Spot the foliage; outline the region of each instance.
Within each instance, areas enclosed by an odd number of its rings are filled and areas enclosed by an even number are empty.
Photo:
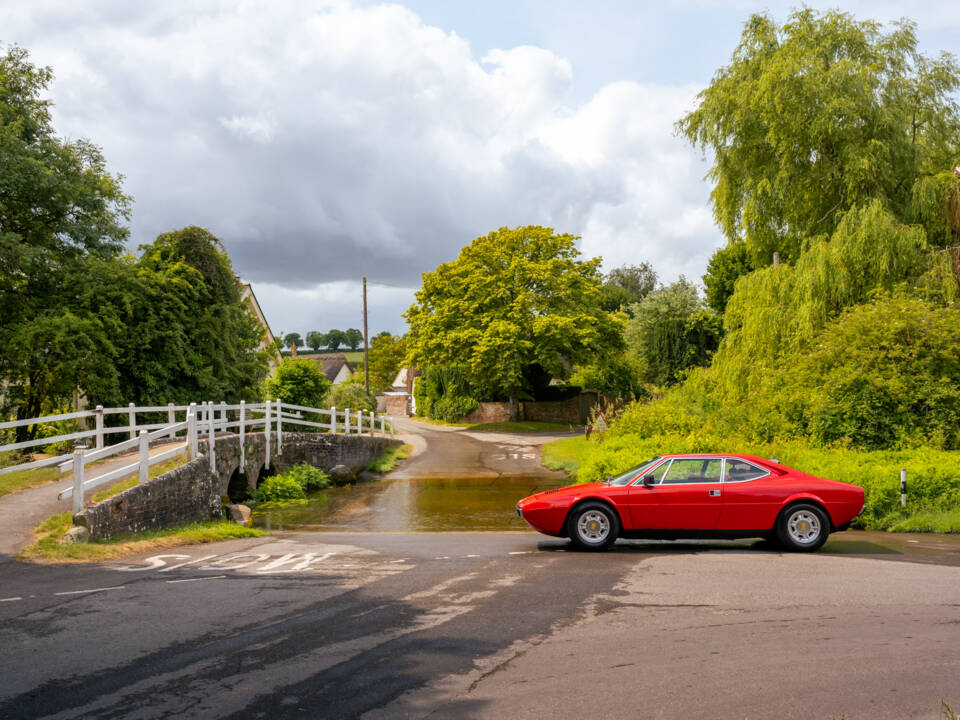
[[[720,333],[720,318],[704,308],[695,286],[681,276],[679,280],[650,294],[632,307],[633,317],[628,323],[625,334],[628,346],[643,362],[646,381],[661,385],[676,382],[683,371],[692,366],[707,364],[718,344]]]
[[[569,378],[569,383],[587,390],[595,390],[603,394],[631,399],[648,396],[643,382],[646,367],[631,354],[625,353],[619,356],[611,356],[603,362],[576,366],[573,375]]]
[[[736,280],[754,269],[750,262],[745,242],[731,242],[726,247],[716,250],[708,263],[707,271],[703,277],[707,305],[722,316],[730,297],[733,293]]]
[[[622,266],[609,271],[601,287],[601,307],[608,312],[614,312],[620,310],[627,311],[630,305],[640,301],[656,288],[657,280],[657,275],[650,264],[643,261],[639,266]]]
[[[294,332],[284,335],[283,342],[286,347],[291,348],[296,347],[301,349],[305,346],[303,340],[299,333]]]
[[[886,33],[876,21],[856,21],[851,15],[837,11],[821,13],[805,8],[793,12],[787,23],[780,27],[767,15],[752,15],[729,64],[718,71],[709,87],[700,93],[698,106],[677,124],[678,131],[694,144],[712,153],[713,163],[708,176],[716,183],[711,195],[716,220],[729,242],[744,241],[754,267],[769,265],[774,250],[791,262],[803,251],[804,238],[833,234],[848,210],[877,199],[900,220],[907,220],[913,185],[920,175],[950,167],[957,156],[960,120],[954,94],[960,85],[960,68],[949,53],[932,59],[918,53],[915,26],[903,20]]]
[[[576,477],[581,459],[591,446],[587,444],[591,441],[582,436],[577,436],[553,441],[542,446],[541,463],[550,470],[562,470],[572,477]]]
[[[287,403],[318,408],[327,407],[325,398],[331,386],[324,373],[313,360],[306,358],[284,358],[273,375],[264,382],[264,392],[270,399],[279,399]]]
[[[437,419],[446,422],[455,423],[478,408],[480,403],[473,398],[460,396],[445,396],[432,404],[430,418]]]
[[[406,459],[413,450],[413,446],[408,444],[390,446],[383,454],[370,464],[367,469],[372,472],[380,474],[388,473],[395,469],[400,460]]]
[[[335,329],[331,329],[325,336],[328,349],[333,352],[336,352],[340,346],[346,343],[346,335],[343,330]]]
[[[525,389],[524,372],[535,363],[555,377],[567,377],[573,364],[622,349],[621,320],[601,309],[599,259],[580,261],[573,236],[534,225],[512,229],[503,228],[478,238],[462,249],[457,259],[423,275],[423,286],[416,294],[415,303],[404,313],[411,329],[407,337],[411,360],[424,367],[440,367],[463,363],[469,384],[481,398],[516,397]]]
[[[900,295],[884,297],[848,310],[821,333],[810,351],[788,361],[789,372],[778,373],[780,407],[796,418],[798,434],[807,434],[820,445],[842,442],[869,449],[924,444],[943,449],[960,450],[960,309],[935,307],[928,302]]]
[[[55,136],[50,114],[51,102],[45,98],[53,71],[30,64],[27,51],[12,45],[0,53],[0,177],[4,178],[0,201],[0,373],[4,388],[0,402],[16,408],[17,418],[39,416],[51,393],[56,394],[55,405],[78,386],[75,381],[96,372],[111,376],[112,368],[98,360],[99,351],[110,348],[95,316],[84,314],[77,316],[70,310],[75,280],[84,276],[84,265],[88,260],[115,258],[129,234],[123,223],[129,218],[130,199],[121,189],[120,178],[107,173],[100,148],[86,140],[66,141]],[[30,432],[21,428],[16,435],[22,441]],[[46,353],[56,357],[46,361]]]
[[[12,472],[0,475],[0,497],[36,487],[59,481],[61,476],[57,467],[44,467]]]
[[[314,330],[307,333],[305,339],[308,346],[316,352],[322,347],[325,347],[327,343],[327,338],[326,334]]]
[[[284,474],[269,477],[259,484],[252,494],[253,499],[257,502],[274,502],[284,500],[305,498],[305,491],[297,480]]]
[[[328,488],[331,485],[329,476],[323,471],[311,465],[305,463],[301,463],[292,467],[280,474],[273,477],[284,477],[294,480],[302,489],[306,493],[308,493]]]
[[[782,265],[764,268],[741,278],[728,304],[724,319],[726,335],[715,358],[714,367],[722,389],[730,399],[741,398],[750,388],[758,386],[770,367],[785,353],[802,351],[829,320],[845,307],[866,301],[875,289],[891,289],[898,283],[920,275],[928,264],[923,229],[902,225],[877,201],[846,213],[829,242],[821,237],[810,240],[794,266]]]
[[[913,216],[911,220],[924,226],[928,243],[935,247],[944,247],[960,245],[960,176],[948,171],[931,176],[921,177],[913,186],[911,204]]]
[[[369,351],[370,385],[372,394],[381,394],[390,388],[399,371],[403,367],[407,351],[406,339],[401,336],[394,336],[389,333],[380,333],[372,339]]]
[[[343,341],[350,349],[356,351],[364,339],[363,333],[358,329],[354,328],[350,328],[343,332]]]
[[[419,417],[429,417],[432,402],[429,394],[425,376],[419,375],[414,380],[413,390],[415,415]]]
[[[335,407],[340,410],[348,408],[352,411],[363,410],[368,412],[377,410],[376,400],[373,396],[366,392],[362,384],[358,382],[348,381],[330,388],[327,392],[323,402],[323,407]]]

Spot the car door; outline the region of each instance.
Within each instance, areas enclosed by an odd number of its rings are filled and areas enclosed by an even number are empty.
[[[697,457],[693,458],[675,458],[667,465],[658,466],[654,471],[656,483],[648,488],[639,483],[630,486],[629,500],[633,528],[640,529],[712,530],[717,526],[722,507],[722,458]]]
[[[717,528],[724,530],[762,530],[771,529],[784,500],[784,491],[782,485],[771,471],[741,458],[731,457],[726,459],[724,472],[723,495],[723,507]]]

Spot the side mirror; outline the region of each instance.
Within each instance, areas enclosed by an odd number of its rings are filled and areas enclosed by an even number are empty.
[[[654,474],[650,473],[642,476],[642,485],[647,488],[652,487],[655,483],[655,479]]]

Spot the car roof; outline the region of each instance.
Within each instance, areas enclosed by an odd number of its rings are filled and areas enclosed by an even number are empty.
[[[715,458],[722,457],[742,459],[768,468],[772,461],[751,454],[733,453],[720,452],[716,453],[664,453],[659,456],[664,459],[683,458]],[[773,463],[778,465],[780,463]]]

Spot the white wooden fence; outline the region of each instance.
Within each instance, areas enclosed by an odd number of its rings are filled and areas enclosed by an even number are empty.
[[[285,426],[304,426],[334,434],[396,435],[393,418],[371,412],[307,407],[275,401],[235,404],[204,402],[199,405],[136,406],[132,403],[124,408],[103,408],[0,423],[0,429],[93,418],[94,428],[0,446],[0,453],[72,441],[76,444],[73,456],[56,456],[0,468],[0,474],[56,465],[62,473],[73,472],[73,484],[58,495],[60,499],[73,497],[73,513],[81,512],[83,493],[90,488],[138,474],[141,483],[148,479],[150,467],[185,454],[191,459],[198,457],[198,437],[208,437],[208,454],[211,470],[215,470],[216,434],[235,433],[239,435],[240,468],[245,464],[245,436],[251,432],[263,432],[266,440],[266,467],[270,468],[270,457],[281,452]],[[85,481],[85,465],[137,448],[137,461]],[[136,423],[139,413],[167,413],[167,423]],[[128,421],[125,426],[105,426],[105,416],[125,413]],[[148,455],[150,442],[171,441],[172,447],[152,456]],[[106,437],[117,434],[128,435],[127,439],[107,445]],[[93,438],[95,449],[88,452],[84,443]],[[309,415],[326,418],[326,422],[304,419]],[[270,447],[275,436],[276,447]]]

